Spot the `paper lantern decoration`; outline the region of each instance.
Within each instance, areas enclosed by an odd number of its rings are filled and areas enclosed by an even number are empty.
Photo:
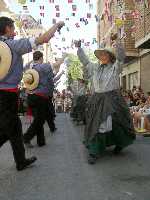
[[[59,5],[55,5],[55,7],[56,11],[60,11]]]
[[[91,13],[87,13],[87,18],[91,18]]]
[[[68,3],[73,3],[73,0],[68,0]]]
[[[26,4],[26,0],[18,0],[18,3],[23,5]]]
[[[60,17],[60,13],[56,13],[56,17]]]
[[[76,5],[72,5],[72,10],[75,11],[77,10],[77,6]]]
[[[115,18],[115,25],[118,27],[120,27],[124,25],[124,21],[121,19],[117,18],[116,20]]]

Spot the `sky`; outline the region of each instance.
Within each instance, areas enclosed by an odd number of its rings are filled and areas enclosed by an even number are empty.
[[[72,40],[84,39],[84,42],[90,42],[90,46],[89,47],[85,46],[86,49],[90,48],[94,50],[95,49],[97,48],[97,43],[91,44],[93,43],[93,39],[96,38],[97,32],[97,23],[95,18],[96,12],[96,0],[90,0],[90,3],[86,3],[86,0],[73,0],[73,3],[68,3],[68,0],[54,0],[54,3],[49,3],[50,0],[36,0],[33,3],[34,0],[26,0],[26,4],[22,5],[17,2],[20,0],[5,0],[5,1],[10,9],[17,14],[23,14],[26,12],[23,8],[23,6],[27,6],[28,10],[28,14],[32,16],[37,20],[41,19],[43,27],[46,29],[50,28],[53,24],[53,19],[56,19],[57,22],[61,20],[65,22],[65,27],[62,28],[61,33],[61,34],[56,33],[54,38],[51,41],[52,50],[53,52],[57,52],[57,56],[60,57],[62,53],[62,51],[69,53],[76,53],[76,49],[75,48],[71,48],[71,45]],[[74,16],[72,16],[73,11],[72,10],[72,5],[76,5],[77,9],[75,12],[77,14]],[[86,26],[84,22],[80,22],[80,18],[83,18],[88,20],[88,24]],[[56,11],[55,5],[59,5],[60,11]],[[87,17],[87,13],[91,13],[91,17],[89,20]],[[56,17],[56,12],[60,12],[60,17]],[[63,82],[59,85],[61,89],[62,87],[63,89]],[[80,27],[79,28],[75,27],[77,22]],[[40,16],[40,13],[44,13],[44,17]],[[92,7],[91,9],[89,4],[93,4],[93,9]],[[44,6],[44,9],[40,9],[40,6]],[[69,17],[69,21],[65,19]],[[65,47],[70,47],[69,50]],[[69,31],[66,30],[69,28]],[[84,47],[84,43],[82,43],[83,45]],[[66,50],[63,48],[64,46]]]
[[[90,3],[86,3],[86,0],[73,0],[73,4],[69,3],[68,4],[68,0],[54,0],[55,3],[49,3],[50,0],[36,0],[34,1],[36,2],[29,2],[34,0],[30,0],[26,0],[26,4],[22,5],[17,2],[20,0],[5,0],[5,1],[12,11],[19,14],[20,12],[24,13],[23,6],[26,5],[28,9],[30,15],[31,15],[37,20],[41,19],[42,21],[42,25],[47,29],[53,25],[52,22],[53,18],[57,20],[57,21],[61,21],[60,20],[65,22],[65,26],[61,31],[61,35],[57,34],[56,33],[56,38],[52,39],[52,44],[55,44],[51,47],[59,51],[59,48],[70,46],[72,39],[76,40],[77,39],[84,39],[85,42],[91,42],[90,47],[90,48],[94,49],[97,45],[96,43],[92,44],[93,40],[93,38],[96,38],[97,31],[96,28],[97,23],[95,18],[96,10],[96,0],[90,0]],[[80,18],[84,18],[87,19],[87,13],[91,13],[92,15],[91,19],[88,19],[88,25],[84,25],[86,24],[84,22],[80,22]],[[76,17],[72,16],[72,5],[76,5],[77,6]],[[59,5],[60,9],[60,16],[58,19],[56,16],[56,12],[55,5]],[[89,4],[90,4],[94,5],[92,9],[89,8]],[[75,27],[77,22],[80,26],[80,28]],[[40,16],[40,13],[44,13],[44,17]],[[43,10],[40,9],[40,6],[44,6]],[[69,17],[69,21],[65,19]],[[69,28],[69,32],[68,33],[67,28]],[[54,45],[58,45],[58,47],[57,47]],[[65,41],[63,41],[64,39],[65,37]]]

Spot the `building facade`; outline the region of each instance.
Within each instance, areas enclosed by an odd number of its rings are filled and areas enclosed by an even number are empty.
[[[103,47],[110,46],[110,39],[111,33],[118,33],[120,39],[126,51],[126,59],[122,74],[120,76],[120,85],[125,89],[132,89],[133,85],[139,86],[140,84],[144,91],[146,92],[150,90],[150,84],[149,80],[150,72],[150,68],[148,68],[148,61],[150,57],[149,52],[146,48],[149,48],[147,44],[150,39],[150,13],[149,15],[150,9],[146,5],[144,0],[139,1],[129,0],[103,0],[105,1],[97,0],[97,14],[99,17],[97,36],[98,45]],[[143,50],[144,47],[146,50]]]

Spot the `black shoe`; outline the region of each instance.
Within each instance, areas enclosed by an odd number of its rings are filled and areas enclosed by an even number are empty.
[[[88,160],[88,164],[92,164],[91,165],[95,164],[97,160],[97,156],[95,155],[89,155]]]
[[[117,155],[121,152],[123,148],[118,146],[116,146],[113,151],[114,154]]]
[[[37,158],[33,156],[33,157],[26,159],[25,160],[23,163],[16,166],[17,170],[20,171],[26,169],[26,168],[37,160]]]

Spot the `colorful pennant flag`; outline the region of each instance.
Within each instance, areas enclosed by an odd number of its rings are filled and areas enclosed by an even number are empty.
[[[85,25],[89,24],[88,23],[88,20],[86,18],[84,21]]]
[[[115,21],[115,25],[119,27],[123,26],[124,22],[122,19],[118,18],[116,18]]]
[[[92,10],[93,8],[93,4],[89,4],[89,9]]]
[[[28,10],[28,7],[27,6],[23,6],[23,10]]]
[[[60,13],[56,13],[56,17],[60,17]]]
[[[131,14],[134,20],[135,19],[139,19],[140,17],[140,12],[138,10],[134,10]]]
[[[91,13],[87,13],[87,18],[91,18]]]
[[[76,5],[72,5],[72,10],[75,11],[77,10],[77,6]]]
[[[84,22],[84,18],[80,18],[80,22]]]
[[[93,38],[93,40],[92,44],[98,43],[97,42],[96,38]]]
[[[44,10],[44,5],[42,6],[40,6],[40,10]]]
[[[26,0],[18,0],[18,3],[23,5],[26,4]]]
[[[52,24],[56,24],[56,19],[53,18],[52,20]]]
[[[44,13],[40,13],[40,16],[44,17]]]
[[[55,5],[55,7],[56,11],[60,11],[59,5]]]
[[[80,28],[80,27],[79,23],[77,23],[74,25],[78,28]]]

